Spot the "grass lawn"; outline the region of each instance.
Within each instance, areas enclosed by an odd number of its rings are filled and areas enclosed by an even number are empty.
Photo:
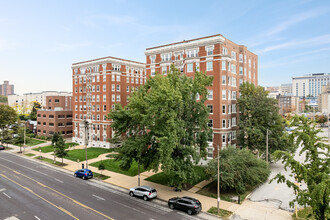
[[[99,173],[93,172],[93,178],[100,179],[101,180],[105,180],[109,178],[110,178],[110,176],[102,175]]]
[[[39,151],[41,148],[41,152],[44,153],[53,152],[54,150],[52,145],[47,145],[49,146],[34,148],[33,150],[40,152]],[[70,148],[68,147],[74,145],[79,145],[76,143],[65,143],[65,149]]]
[[[42,158],[41,160],[49,163],[53,165],[54,165],[54,161],[51,159],[46,158]],[[65,166],[67,164],[63,164],[60,162],[56,161],[55,165],[61,166]],[[34,158],[40,160],[39,156],[38,155],[37,157]]]
[[[218,215],[217,208],[215,207],[211,207],[207,212],[209,213],[220,216],[222,218],[227,219],[233,214],[231,213],[233,212],[229,211],[223,209],[219,209],[219,215]]]
[[[105,169],[111,171],[123,174],[130,176],[136,176],[138,173],[138,166],[137,162],[134,161],[132,164],[132,165],[129,170],[124,170],[119,167],[120,163],[121,163],[120,161],[116,161],[112,159],[110,159],[106,160],[100,161],[90,164],[91,166],[98,167],[100,163],[102,163],[103,162],[105,166]],[[140,171],[141,173],[145,171],[143,167],[144,166],[140,166]]]
[[[86,159],[85,154],[85,149],[75,149],[77,150],[72,150],[68,151],[68,156],[64,158],[75,161],[77,161],[78,158],[80,160],[78,161],[83,161]],[[96,158],[100,155],[105,153],[109,153],[109,150],[111,149],[99,148],[87,148],[87,157],[88,161],[90,159]]]
[[[29,153],[25,154],[24,155],[31,157],[35,156],[35,154]]]
[[[29,146],[33,146],[43,143],[47,142],[46,141],[32,138],[27,137],[26,140],[26,145]]]
[[[147,178],[146,180],[160,184],[170,186],[170,180],[174,178],[174,175],[169,175],[163,173],[163,171],[152,176]],[[202,181],[205,180],[206,176],[205,172],[205,168],[200,166],[194,166],[194,172],[198,175],[196,175],[198,178],[187,183],[190,185],[193,186]]]
[[[301,220],[305,219],[310,220],[315,220],[316,218],[315,219],[312,212],[312,208],[310,207],[305,207],[307,208],[300,209],[298,212],[298,217],[296,217],[296,213],[294,211],[294,214],[292,216],[294,220]]]
[[[203,195],[214,198],[217,198],[217,181],[214,181],[204,187],[196,193]],[[234,191],[229,191],[223,192],[225,191],[220,191],[220,198],[223,200],[231,202],[237,202],[232,200],[232,197],[234,197],[237,199],[238,196],[236,192]],[[240,195],[240,202],[242,203],[248,194],[249,195],[257,186],[253,187],[248,187],[245,193]]]

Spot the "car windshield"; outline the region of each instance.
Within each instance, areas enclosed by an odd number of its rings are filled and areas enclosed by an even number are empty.
[[[150,191],[153,193],[158,192],[154,189]]]

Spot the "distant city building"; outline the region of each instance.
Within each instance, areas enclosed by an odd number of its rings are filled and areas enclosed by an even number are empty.
[[[77,143],[84,144],[87,142],[88,146],[95,147],[102,147],[107,148],[111,147],[111,143],[108,141],[114,134],[111,127],[111,120],[107,118],[110,109],[114,108],[115,104],[120,104],[124,107],[128,102],[128,98],[132,91],[137,90],[139,86],[144,85],[146,78],[145,64],[133,61],[121,59],[113,57],[106,57],[72,64],[73,101],[73,128],[74,134],[72,140]]]
[[[292,96],[288,95],[284,95],[278,94],[276,98],[278,100],[279,114],[286,115],[284,114],[291,113],[299,113],[300,111],[299,104],[300,100],[299,97]]]
[[[293,95],[292,92],[292,84],[281,84],[281,86],[279,88],[279,93],[282,95]]]
[[[2,84],[0,84],[0,95],[4,96],[8,96],[9,95],[14,94],[14,85],[10,85],[9,82],[10,81],[4,81],[4,83]]]
[[[208,99],[205,103],[210,110],[209,121],[208,125],[213,129],[213,136],[207,149],[208,153],[206,158],[210,159],[217,155],[217,145],[222,149],[229,145],[237,146],[237,137],[239,113],[237,103],[239,96],[239,86],[244,82],[249,82],[258,85],[258,56],[248,50],[246,46],[237,44],[219,34],[215,35],[158,46],[146,49],[145,53],[146,57],[146,66],[147,76],[153,77],[156,73],[164,75],[167,75],[170,70],[170,65],[173,64],[184,74],[192,78],[196,69],[214,77],[212,86],[207,87],[208,93]]]
[[[72,96],[46,96],[46,107],[43,109],[37,111],[37,135],[42,136],[46,136],[50,137],[55,133],[60,133],[65,138],[72,137],[73,127],[72,118]]]
[[[330,85],[325,85],[327,86],[322,86],[321,93],[319,96],[318,101],[320,102],[318,103],[319,111],[322,113],[329,114],[330,112]]]
[[[325,85],[328,85],[330,81],[330,74],[328,73],[312,73],[314,74],[309,74],[304,76],[298,77],[293,77],[292,80],[292,92],[294,96],[297,96],[301,98],[304,97],[314,97],[317,99],[318,96],[321,92],[321,87]]]
[[[22,95],[18,95],[14,94],[8,96],[8,105],[15,108],[22,113],[28,113],[30,112],[32,108],[31,104],[33,101],[37,101],[41,104],[42,108],[45,108],[47,104],[46,101],[46,97],[49,96],[72,96],[72,93],[67,92],[47,91],[42,91],[44,92],[36,93],[27,93]]]

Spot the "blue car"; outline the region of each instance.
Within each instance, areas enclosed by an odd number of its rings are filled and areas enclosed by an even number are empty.
[[[87,169],[78,169],[80,170],[76,170],[74,174],[75,177],[82,177],[83,180],[84,178],[84,180],[93,178],[93,174],[91,170]]]

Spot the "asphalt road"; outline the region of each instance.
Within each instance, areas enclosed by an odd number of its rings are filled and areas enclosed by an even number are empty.
[[[212,217],[202,213],[194,216],[190,216],[183,212],[169,209],[166,204],[157,200],[148,201],[146,202],[139,198],[129,196],[127,191],[109,185],[96,180],[83,180],[79,178],[75,178],[72,173],[47,165],[9,153],[2,151],[0,153],[0,219],[6,219],[11,217],[27,220],[32,219],[36,220],[49,219],[90,219],[94,220],[103,219],[134,219],[138,220],[199,219],[208,219]]]

